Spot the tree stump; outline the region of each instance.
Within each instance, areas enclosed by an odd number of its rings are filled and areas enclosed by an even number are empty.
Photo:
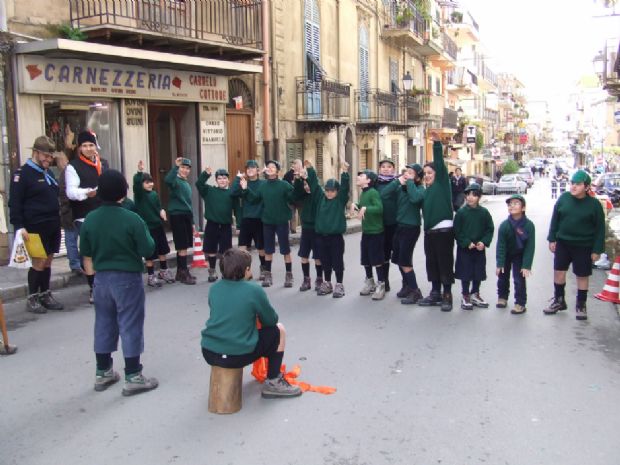
[[[232,369],[213,366],[211,368],[208,408],[208,412],[219,414],[230,414],[238,412],[242,406],[242,386],[243,368]]]

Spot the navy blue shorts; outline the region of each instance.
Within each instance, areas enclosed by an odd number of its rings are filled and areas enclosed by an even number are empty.
[[[282,255],[286,255],[290,254],[289,231],[289,223],[275,225],[267,224],[263,224],[264,244],[265,254],[272,255],[275,251],[275,238],[278,237],[279,250]]]
[[[399,225],[397,228],[393,238],[393,242],[392,263],[396,264],[401,267],[413,268],[412,259],[415,246],[420,235],[420,226],[409,226]]]
[[[203,347],[202,350],[204,359],[209,365],[227,368],[242,368],[252,363],[262,357],[268,357],[274,355],[277,351],[280,341],[280,332],[278,326],[269,326],[258,329],[258,340],[253,352],[247,354],[235,355],[217,353]]]
[[[168,242],[163,226],[157,228],[149,229],[149,232],[155,243],[155,248],[154,252],[151,256],[146,259],[150,261],[155,260],[160,256],[165,256],[170,252],[170,248]]]
[[[563,271],[567,271],[571,262],[572,264],[573,273],[578,277],[589,277],[592,273],[592,261],[591,257],[592,251],[592,247],[587,247],[570,245],[560,240],[556,241],[556,250],[554,256],[554,270]]]
[[[362,266],[379,266],[383,264],[385,260],[384,249],[384,233],[374,234],[370,234],[362,233],[360,248],[361,252],[361,262]]]
[[[193,218],[191,214],[187,213],[188,214],[171,214],[169,218],[173,236],[173,240],[176,251],[185,250],[193,247]]]
[[[337,272],[345,270],[344,261],[345,243],[342,234],[324,235],[316,234],[316,241],[318,245],[319,254],[318,256],[325,271],[333,270]]]
[[[483,281],[487,279],[486,270],[486,255],[485,250],[480,251],[476,249],[468,249],[460,247],[457,247],[455,270],[455,278],[465,281]]]
[[[384,224],[384,248],[385,262],[389,263],[393,256],[394,236],[396,232],[397,228],[397,224],[387,225]]]
[[[310,252],[312,252],[312,259],[320,259],[320,254],[317,249],[318,245],[315,230],[308,228],[302,228],[302,229],[299,247],[298,256],[304,258],[310,258]]]
[[[232,228],[231,224],[222,224],[212,221],[208,221],[205,227],[203,243],[203,251],[207,254],[222,254],[228,249],[232,248]]]
[[[244,246],[250,249],[253,240],[257,250],[264,250],[264,241],[263,224],[260,218],[243,218],[240,227],[238,239],[238,246],[240,247]]]

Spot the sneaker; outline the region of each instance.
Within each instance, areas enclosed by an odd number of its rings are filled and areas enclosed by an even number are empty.
[[[470,299],[473,306],[481,308],[488,308],[489,304],[481,297],[479,293],[475,293],[470,295]]]
[[[148,275],[147,280],[147,285],[151,287],[160,288],[162,285],[160,281],[155,274],[151,275]]]
[[[263,266],[261,264],[260,269],[258,281],[262,281],[264,280],[266,271],[265,270]]]
[[[193,284],[196,284],[197,282],[197,278],[191,274],[189,267],[186,271],[187,272],[187,276],[193,281]]]
[[[190,274],[188,269],[182,269],[180,272],[180,279],[176,279],[183,284],[190,285],[195,285],[196,281],[194,277]],[[179,272],[177,272],[177,275],[179,275]]]
[[[423,296],[419,288],[409,292],[409,293],[405,298],[401,299],[401,304],[406,305],[411,305],[419,303],[423,298]]]
[[[59,311],[64,309],[64,306],[59,302],[52,296],[51,289],[39,294],[39,301],[42,306],[46,309],[51,310],[55,310]]]
[[[46,313],[47,309],[40,304],[39,294],[32,294],[27,297],[26,308],[28,312],[40,314]]]
[[[375,291],[372,295],[372,300],[382,300],[385,296],[386,291],[385,290],[385,283],[383,282],[378,282],[377,287],[376,285]]]
[[[270,271],[264,271],[264,274],[262,282],[262,287],[270,287],[272,284],[272,275]]]
[[[516,303],[514,307],[511,311],[511,314],[522,314],[526,312],[527,310],[525,306],[523,305],[517,304]]]
[[[157,276],[159,280],[168,283],[174,283],[175,279],[170,269],[166,269],[162,270],[160,269],[158,272]]]
[[[561,297],[556,297],[552,298],[550,303],[547,308],[543,309],[544,314],[550,315],[567,309],[567,305],[563,296]]]
[[[285,288],[289,288],[293,287],[294,281],[292,272],[286,272],[285,277],[285,281],[284,286]]]
[[[304,277],[302,284],[299,289],[299,290],[303,292],[311,289],[312,287],[312,282],[310,277],[308,276],[309,277]]]
[[[147,378],[143,376],[142,372],[138,372],[131,375],[125,375],[125,386],[123,387],[122,394],[125,396],[130,396],[144,392],[152,390],[158,387],[158,380],[155,378]]]
[[[274,398],[295,397],[300,396],[302,392],[300,387],[292,385],[280,374],[276,379],[265,379],[261,394],[263,398]]]
[[[364,286],[360,292],[360,295],[365,296],[371,295],[371,294],[375,292],[376,286],[373,278],[366,278],[364,284]]]
[[[324,281],[325,280],[321,277],[317,277],[314,284],[314,290],[318,292],[321,286]]]
[[[320,289],[317,291],[317,295],[327,295],[333,292],[333,290],[331,282],[324,281],[321,285]]]
[[[335,298],[340,298],[344,296],[345,294],[345,292],[344,287],[342,283],[336,283],[332,297]]]
[[[96,377],[94,386],[94,390],[98,392],[103,391],[120,380],[120,375],[110,367],[108,370],[96,370]]]
[[[423,306],[439,306],[442,302],[442,298],[440,293],[438,292],[430,291],[432,292],[428,296],[421,299],[417,302],[418,305]]]
[[[444,293],[442,297],[441,306],[441,311],[445,312],[449,312],[451,311],[453,307],[452,302],[452,294],[450,293]]]
[[[496,308],[506,308],[507,306],[507,299],[503,298],[498,298],[496,305]]]
[[[94,304],[94,297],[93,290],[92,287],[89,291],[89,302],[90,304]]]
[[[580,321],[584,321],[588,319],[587,315],[587,311],[586,304],[585,302],[579,303],[581,302],[578,302],[576,308],[576,319]]]
[[[209,268],[208,271],[208,282],[212,283],[213,282],[217,281],[218,278],[216,270],[212,268]]]
[[[401,289],[397,292],[396,296],[401,299],[408,297],[408,295],[413,291],[407,285],[403,284]]]
[[[472,302],[471,296],[468,294],[463,294],[462,297],[461,309],[464,310],[473,310],[474,306]]]

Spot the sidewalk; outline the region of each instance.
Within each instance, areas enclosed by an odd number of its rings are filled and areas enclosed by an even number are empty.
[[[5,302],[26,298],[28,293],[27,284],[27,276],[28,270],[17,269],[6,266],[0,266],[0,299]],[[50,284],[51,289],[54,290],[76,285],[85,285],[86,281],[83,276],[77,276],[71,272],[67,258],[63,256],[55,259],[52,266],[52,272]],[[356,233],[361,231],[361,222],[356,219],[351,219],[347,221],[347,229],[346,234]],[[176,267],[176,255],[173,244],[171,242],[171,252],[168,256],[168,262],[172,267]],[[300,232],[290,235],[290,240],[291,244],[299,244]],[[236,239],[234,239],[232,244],[236,244]],[[298,231],[301,231],[301,227],[297,227]]]

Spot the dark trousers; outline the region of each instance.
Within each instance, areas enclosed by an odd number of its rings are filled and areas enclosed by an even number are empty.
[[[521,273],[523,257],[522,254],[512,255],[513,256],[508,255],[506,258],[504,269],[500,274],[497,281],[498,297],[507,300],[510,292],[510,274],[512,269],[515,292],[515,303],[524,306],[527,300],[526,285],[526,281]]]
[[[444,285],[450,285],[454,283],[454,233],[453,228],[441,228],[443,229],[425,231],[424,240],[424,248],[426,260],[426,264],[427,278],[429,282],[440,282]]]

